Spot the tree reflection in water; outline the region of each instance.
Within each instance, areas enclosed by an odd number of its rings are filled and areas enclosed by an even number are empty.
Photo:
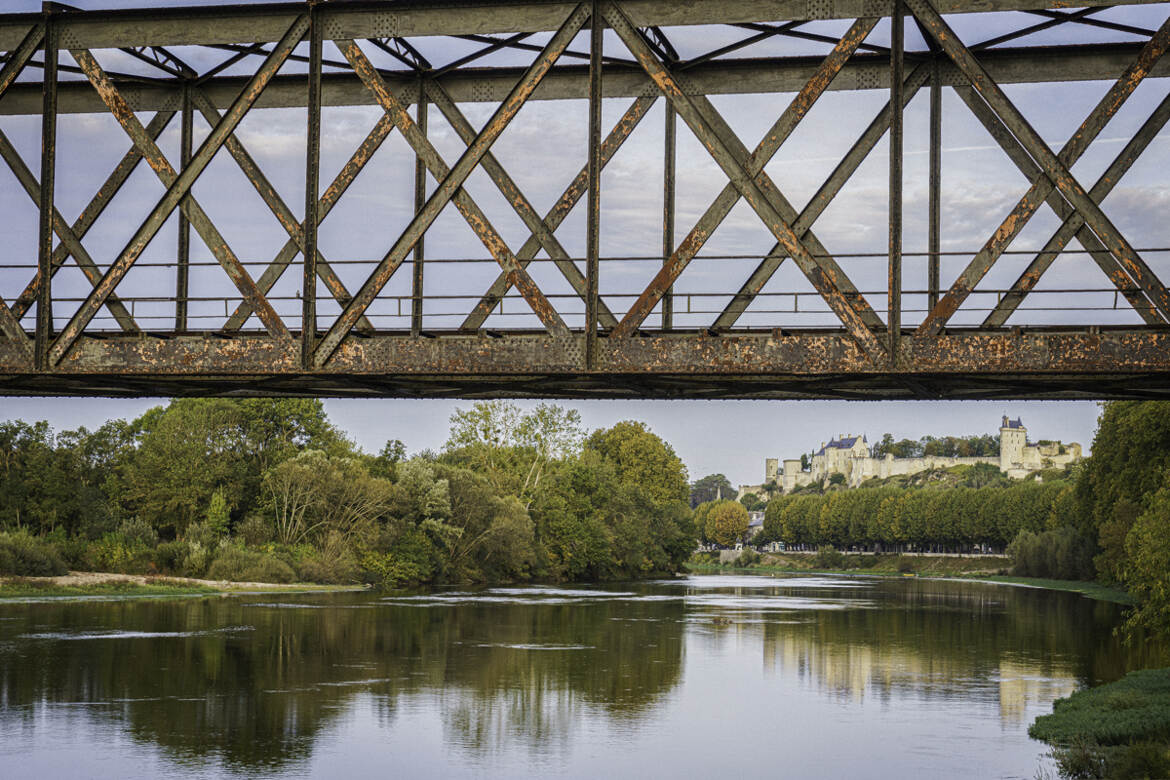
[[[469,758],[506,751],[565,756],[587,718],[631,734],[683,689],[687,655],[714,655],[729,640],[760,645],[763,675],[792,675],[845,702],[885,701],[909,691],[920,697],[958,700],[974,690],[998,699],[1003,722],[1019,724],[1028,704],[1062,695],[1075,686],[1115,679],[1134,667],[1167,663],[1164,648],[1126,649],[1111,632],[1120,615],[1118,606],[1041,590],[925,580],[797,580],[722,577],[623,586],[624,590],[528,588],[461,591],[390,598],[369,594],[329,594],[23,604],[0,607],[0,732],[16,736],[50,720],[86,717],[163,749],[172,760],[191,766],[221,761],[237,772],[286,771],[307,762],[327,731],[346,727],[343,717],[360,700],[374,702],[378,724],[389,733],[398,726],[404,704],[422,702],[440,718],[444,748],[464,752]]]

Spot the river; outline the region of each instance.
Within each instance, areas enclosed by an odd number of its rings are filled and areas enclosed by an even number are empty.
[[[1122,608],[1068,593],[984,583],[892,578],[695,576],[684,579],[596,586],[447,589],[412,595],[337,593],[8,602],[0,605],[0,773],[4,778],[309,777],[553,777],[1032,778],[1051,765],[1044,746],[1027,738],[1027,725],[1059,696],[1166,660],[1125,648],[1114,635]]]

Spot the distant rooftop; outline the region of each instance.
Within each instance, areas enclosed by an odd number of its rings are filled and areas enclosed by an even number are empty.
[[[859,439],[864,442],[867,440],[862,436],[843,437],[839,439],[833,439],[821,448],[815,455],[824,455],[828,449],[849,449],[853,448]]]
[[[1023,429],[1024,427],[1019,417],[1014,420],[1010,420],[1006,415],[1002,419],[1002,428],[1019,429]]]

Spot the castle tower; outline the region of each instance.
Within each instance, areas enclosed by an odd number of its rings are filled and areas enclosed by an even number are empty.
[[[779,461],[777,458],[767,458],[765,462],[765,484],[775,481],[778,475]]]
[[[1000,431],[1000,470],[1006,472],[1022,463],[1024,451],[1027,441],[1027,431],[1019,418],[1011,420],[1006,415],[1002,419]]]

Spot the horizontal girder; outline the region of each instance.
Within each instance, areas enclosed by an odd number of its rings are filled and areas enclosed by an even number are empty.
[[[226,394],[247,389],[276,394],[339,396],[383,395],[468,397],[483,394],[531,397],[762,398],[956,399],[961,398],[1144,398],[1163,393],[1170,399],[1170,331],[1104,330],[1092,333],[1055,331],[947,334],[937,338],[901,338],[899,371],[867,359],[850,338],[836,333],[743,332],[714,336],[704,333],[649,333],[635,339],[601,339],[598,367],[592,371],[580,368],[584,335],[561,340],[544,334],[499,333],[418,338],[403,334],[383,334],[346,341],[326,368],[309,373],[301,370],[300,340],[245,333],[229,339],[218,335],[85,337],[52,373],[35,372],[26,352],[0,340],[0,394],[107,394],[141,396],[192,393]]]
[[[1115,78],[1140,50],[1140,43],[1117,43],[991,50],[982,54],[983,63],[999,84],[1090,81]],[[819,65],[820,57],[796,57],[777,60],[749,59],[711,61],[686,71],[686,83],[697,95],[793,93],[801,88]],[[503,67],[452,71],[440,81],[452,99],[459,103],[498,102],[505,97],[524,69]],[[890,85],[888,61],[883,55],[856,55],[827,88],[831,91],[888,90]],[[118,83],[129,105],[136,111],[178,110],[182,103],[183,84]],[[588,67],[562,64],[547,76],[530,100],[584,99],[588,97]],[[374,98],[353,73],[326,73],[322,79],[322,104],[326,106],[374,105]],[[631,67],[607,64],[603,77],[604,98],[634,97],[652,94],[655,88],[645,73]],[[307,98],[303,75],[277,76],[256,102],[256,108],[303,107]],[[105,105],[87,82],[61,82],[58,88],[59,113],[92,113],[105,111]],[[0,115],[40,114],[42,97],[39,83],[18,83],[0,101]],[[248,80],[243,77],[222,77],[202,82],[201,92],[216,105],[228,105]],[[411,106],[417,98],[417,74],[405,71],[382,74],[400,102]],[[945,63],[939,67],[943,86],[958,86],[967,83],[953,65]],[[1151,77],[1170,77],[1170,61],[1163,60],[1150,72]]]
[[[196,45],[277,41],[304,9],[304,4],[281,4],[68,12],[63,24],[61,45],[72,48],[101,48]],[[369,38],[554,31],[577,4],[559,0],[474,0],[435,2],[428,0],[400,0],[388,2],[349,3],[321,9],[327,39]],[[642,27],[745,23],[784,20],[848,19],[889,14],[889,3],[882,0],[708,0],[697,2],[670,0],[626,0],[621,5],[633,23]],[[1068,8],[1070,3],[1060,0],[940,0],[935,5],[945,14]],[[0,15],[0,51],[15,48],[30,25],[40,18],[35,14]],[[1075,8],[1146,4],[1157,0],[1077,0]]]

